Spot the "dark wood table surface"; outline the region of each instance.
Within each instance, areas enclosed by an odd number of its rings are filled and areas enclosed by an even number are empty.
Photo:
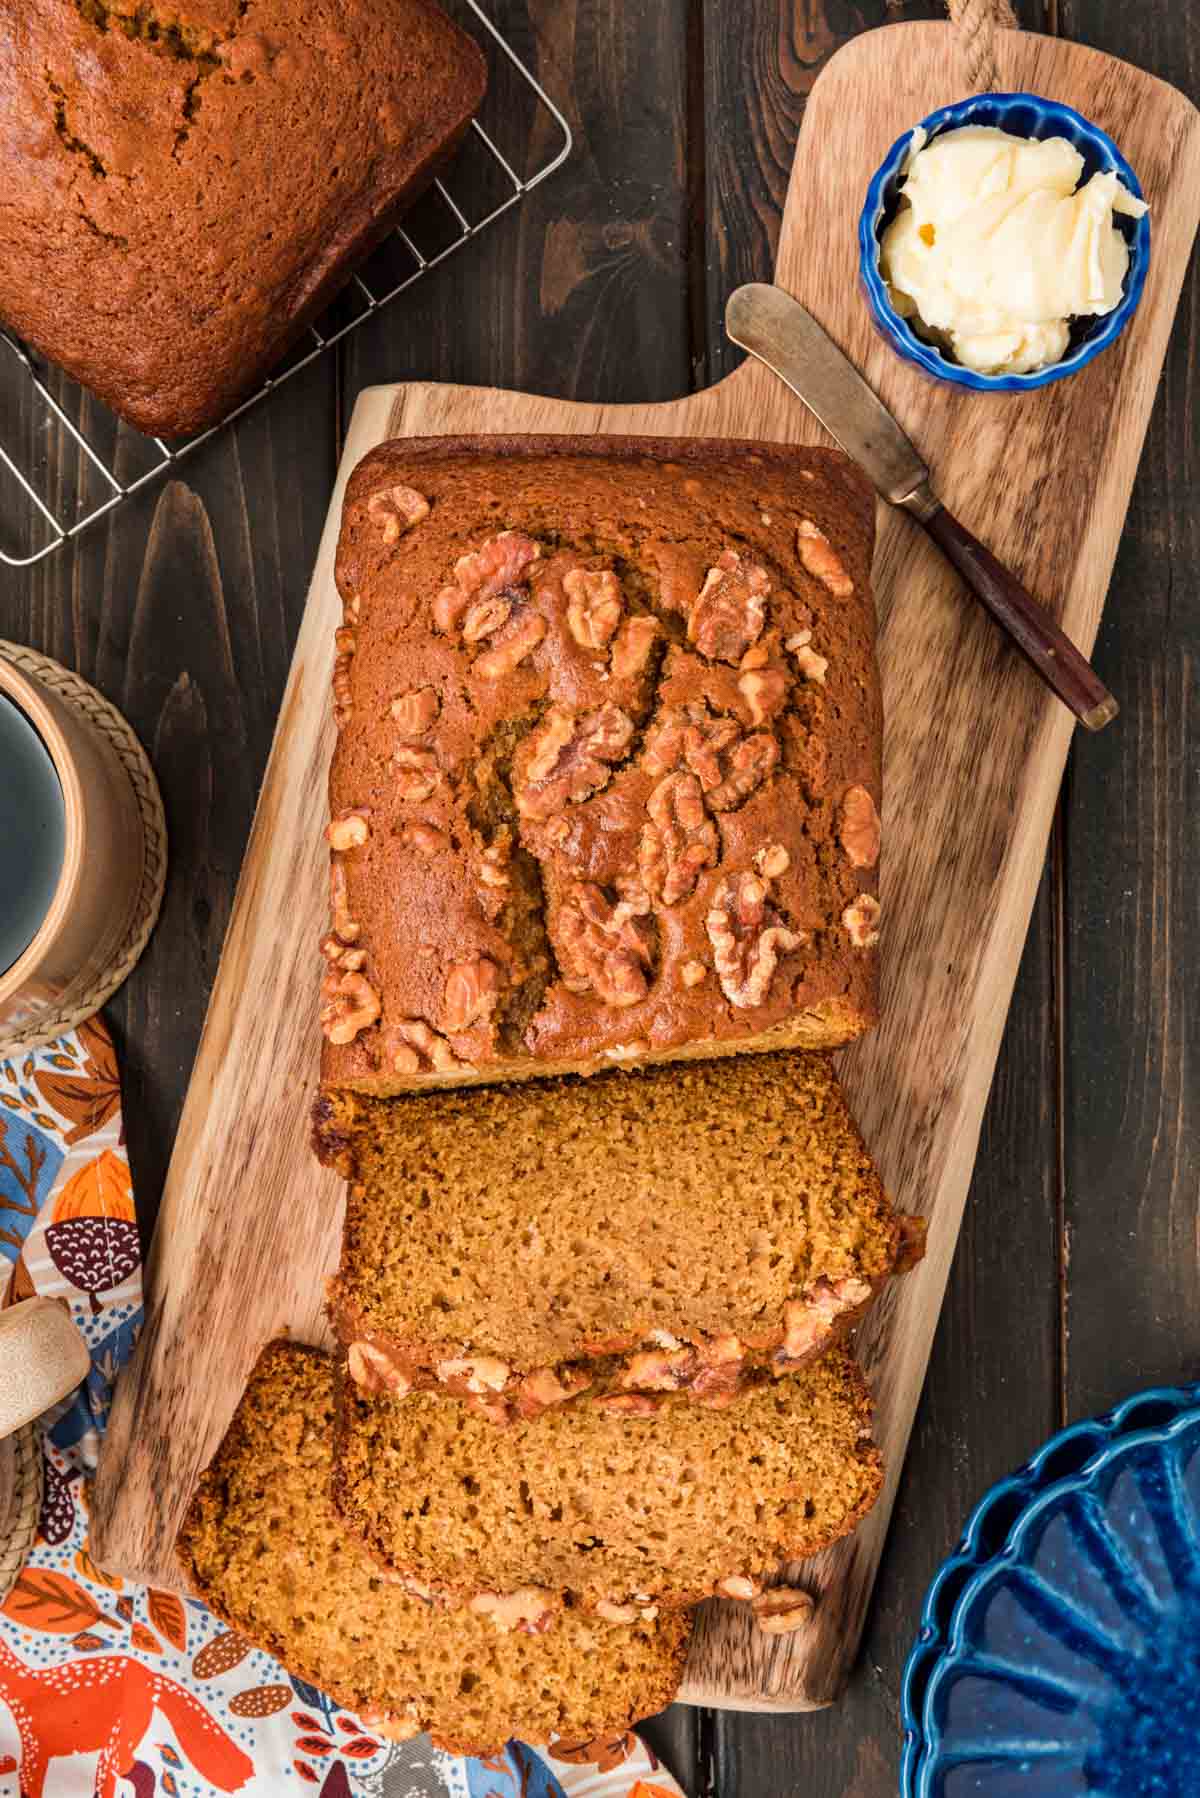
[[[363,384],[418,375],[616,401],[668,398],[713,381],[738,360],[721,335],[723,300],[740,281],[770,278],[775,233],[805,98],[827,57],[852,33],[937,8],[894,0],[495,0],[495,14],[532,60],[577,134],[573,159],[522,205],[319,362],[93,531],[26,571],[0,570],[0,632],[74,666],[122,707],[150,752],[165,799],[172,857],[164,913],[144,961],[108,1010],[122,1059],[129,1143],[141,1220],[150,1232],[206,1007],[349,411]],[[808,1717],[717,1713],[676,1707],[650,1727],[655,1744],[694,1798],[883,1798],[897,1789],[899,1680],[926,1585],[977,1497],[1060,1425],[1154,1382],[1199,1376],[1200,1005],[1190,1005],[1200,954],[1198,667],[1200,660],[1200,384],[1192,368],[1200,311],[1194,279],[1186,287],[1094,659],[1123,706],[1120,721],[1099,737],[1076,739],[985,1123],[975,1180],[857,1675],[838,1706]],[[1067,35],[1131,60],[1200,97],[1200,9],[1159,0],[1023,0],[1025,27]]]

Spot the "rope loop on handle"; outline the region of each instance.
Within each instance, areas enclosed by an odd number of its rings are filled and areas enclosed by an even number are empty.
[[[995,91],[999,84],[995,50],[996,31],[1018,29],[1019,22],[1008,0],[947,0],[951,21],[958,28],[969,88],[973,92]]]

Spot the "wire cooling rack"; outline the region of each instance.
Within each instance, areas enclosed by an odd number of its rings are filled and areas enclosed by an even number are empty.
[[[564,163],[572,147],[571,128],[512,42],[499,31],[479,0],[443,0],[445,6],[482,45],[489,61],[489,91],[483,107],[453,165],[359,272],[269,379],[214,428],[171,444],[141,435],[15,339],[0,332],[0,563],[16,568],[35,564],[115,509],[360,326],[513,207]]]

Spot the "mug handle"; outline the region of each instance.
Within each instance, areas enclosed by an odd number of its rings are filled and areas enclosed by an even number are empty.
[[[70,1393],[87,1376],[91,1357],[83,1338],[64,1307],[48,1297],[32,1297],[0,1312],[0,1441],[39,1416]]]

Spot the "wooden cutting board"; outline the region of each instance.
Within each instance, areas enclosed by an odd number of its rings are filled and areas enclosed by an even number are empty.
[[[823,440],[811,416],[762,367],[746,364],[714,388],[668,405],[607,407],[483,389],[414,383],[365,391],[354,414],[170,1172],[148,1271],[148,1317],[137,1354],[119,1385],[91,1512],[93,1552],[111,1570],[171,1585],[173,1541],[194,1480],[217,1446],[260,1345],[276,1331],[323,1343],[322,1283],[336,1261],[341,1223],[341,1186],[310,1158],[306,1121],[317,1073],[315,944],[326,926],[325,776],[333,739],[328,696],[338,604],[331,575],[344,481],[362,454],[387,437],[466,432],[611,432]],[[758,1636],[743,1609],[723,1602],[703,1607],[682,1696],[691,1702],[760,1709],[807,1709],[833,1700],[855,1655],[962,1214],[986,1098],[1040,871],[1072,724],[960,590],[955,577],[905,516],[884,513],[875,568],[886,714],[883,1023],[843,1058],[851,1100],[896,1201],[930,1220],[925,1264],[886,1294],[860,1337],[889,1471],[885,1496],[859,1534],[801,1570],[818,1603],[810,1626],[790,1638]],[[870,174],[903,129],[965,90],[955,34],[946,24],[898,24],[856,38],[830,60],[809,99],[783,219],[777,278],[829,327],[917,442],[945,499],[1050,606],[1085,652],[1094,640],[1200,205],[1200,133],[1194,107],[1162,82],[1092,50],[1034,35],[1000,35],[1000,86],[1068,101],[1111,133],[1137,170],[1152,208],[1153,261],[1140,309],[1121,340],[1080,375],[1032,394],[992,398],[928,382],[874,336],[856,279],[856,219]]]

